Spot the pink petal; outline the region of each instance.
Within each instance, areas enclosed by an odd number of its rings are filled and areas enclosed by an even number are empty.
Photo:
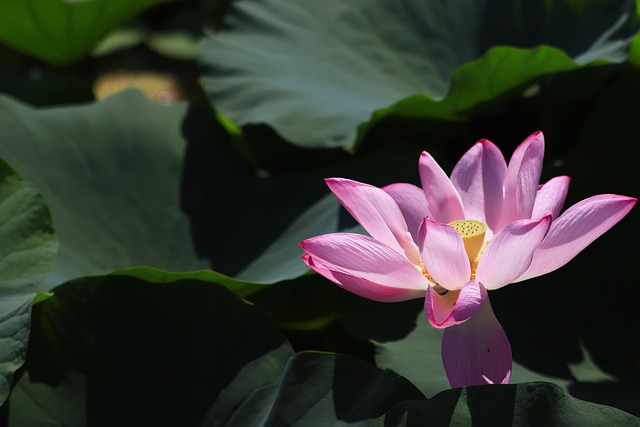
[[[391,196],[381,189],[370,185],[346,179],[336,178],[326,179],[327,185],[346,209],[365,229],[373,238],[406,255],[412,262],[419,264],[420,260],[418,250],[408,231],[406,223],[400,209]]]
[[[419,170],[423,189],[426,197],[428,210],[432,218],[437,221],[443,223],[447,223],[465,218],[462,202],[458,193],[448,177],[434,159],[426,152],[426,151],[421,154],[419,162]]]
[[[505,333],[494,314],[488,299],[480,311],[465,322],[445,329],[442,344],[442,356],[445,369],[452,388],[488,384],[507,384],[511,378],[512,358],[510,345]]]
[[[552,219],[555,219],[560,213],[564,204],[568,190],[570,179],[568,176],[559,176],[551,179],[538,190],[535,201],[531,218],[534,219],[540,218],[550,213],[552,214]]]
[[[522,275],[530,266],[534,253],[542,241],[551,223],[551,215],[535,220],[520,220],[513,222],[499,232],[488,244],[481,256],[476,275],[477,280],[481,281],[487,289],[496,289],[512,282]]]
[[[437,328],[446,328],[464,322],[481,309],[487,299],[487,292],[483,285],[477,281],[470,281],[463,286],[460,291],[450,291],[445,294],[440,295],[430,286],[425,299],[425,311],[428,319],[431,325]]]
[[[591,197],[581,201],[572,206],[553,222],[547,235],[540,245],[535,253],[531,264],[527,270],[517,281],[520,281],[539,276],[553,271],[567,263],[592,242],[603,234],[624,217],[636,203],[637,199],[624,196],[609,194],[604,194]]]
[[[536,132],[528,137],[525,141],[518,146],[510,160],[505,176],[504,185],[505,200],[501,222],[502,226],[519,219],[530,219],[532,213],[541,173],[544,153],[544,138],[542,132]]]
[[[417,235],[419,227],[425,217],[429,215],[425,195],[422,189],[414,185],[405,183],[395,183],[382,188],[382,189],[392,197],[400,209],[405,219],[408,229],[412,236],[414,241],[417,242]]]
[[[463,155],[454,168],[451,175],[451,181],[458,192],[463,203],[466,219],[475,219],[486,223],[491,230],[497,231],[503,204],[503,182],[507,167],[501,151],[492,142],[483,139],[474,145]]]
[[[459,290],[469,281],[471,273],[470,263],[466,252],[462,238],[456,230],[449,226],[425,219],[420,227],[418,241],[424,265],[431,276],[439,285],[448,290]]]
[[[368,236],[350,233],[334,233],[314,237],[303,241],[299,244],[306,252],[302,259],[314,270],[325,277],[352,292],[367,298],[378,301],[391,302],[424,297],[429,284],[417,267],[396,251]]]

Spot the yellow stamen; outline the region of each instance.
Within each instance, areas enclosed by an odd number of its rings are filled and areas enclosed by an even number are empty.
[[[465,249],[468,256],[469,262],[473,265],[479,255],[484,243],[485,234],[487,230],[487,225],[480,221],[474,220],[457,220],[459,221],[454,221],[448,224],[452,227],[462,236]]]

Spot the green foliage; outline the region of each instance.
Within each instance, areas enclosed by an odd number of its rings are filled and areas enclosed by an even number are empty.
[[[57,241],[46,204],[34,185],[27,181],[17,174],[4,162],[0,160],[0,242],[0,322],[0,404],[8,397],[14,373],[24,362],[29,335],[31,303],[37,292],[43,288],[43,282],[51,270],[57,249]]]
[[[188,220],[180,210],[180,180],[185,143],[180,133],[180,122],[186,113],[184,105],[164,107],[153,104],[136,91],[130,91],[91,105],[61,108],[35,109],[6,98],[0,100],[0,154],[38,187],[50,206],[55,228],[60,239],[60,253],[47,284],[54,286],[77,277],[102,274],[129,267],[148,266],[175,271],[203,270],[208,265],[196,257],[190,241]]]
[[[88,54],[100,39],[113,29],[145,8],[168,1],[169,0],[132,0],[125,2],[115,2],[107,0],[0,0],[0,41],[16,49],[38,58],[54,64],[65,64],[79,60]]]
[[[492,305],[511,342],[514,358],[512,385],[449,389],[440,354],[441,332],[429,326],[420,300],[385,305],[356,297],[306,269],[298,243],[307,237],[337,231],[364,232],[328,192],[323,178],[338,176],[383,186],[393,182],[418,182],[417,159],[427,149],[447,171],[471,144],[482,137],[495,141],[507,156],[528,133],[542,129],[547,140],[543,181],[564,173],[573,177],[567,205],[601,192],[638,196],[636,118],[640,87],[637,1],[451,1],[249,0],[231,3],[223,24],[219,14],[228,2],[185,2],[143,1],[0,0],[0,92],[0,139],[0,271],[0,402],[0,426],[121,426],[386,425],[640,425],[638,407],[640,341],[631,339],[638,329],[635,255],[637,210],[568,265],[553,274],[491,292]],[[90,87],[107,74],[117,86],[147,72],[176,87],[145,87],[93,101]],[[217,29],[201,36],[198,58],[194,60],[193,43],[202,22],[216,22]],[[159,88],[183,101],[162,105]],[[24,102],[50,105],[39,109]]]
[[[148,283],[140,279],[125,276],[111,275],[76,280],[56,288],[52,297],[34,306],[32,335],[26,369],[28,373],[16,387],[22,392],[11,396],[9,425],[34,425],[55,420],[59,415],[55,401],[66,410],[86,412],[88,425],[196,425],[215,401],[233,407],[236,397],[225,389],[233,379],[250,369],[257,369],[261,375],[251,377],[252,390],[278,380],[291,350],[280,331],[272,324],[267,315],[222,287],[210,283],[186,280],[165,284]],[[89,390],[85,403],[78,396]],[[82,402],[81,406],[73,408],[66,405]]]
[[[416,426],[428,424],[441,425],[464,425],[485,426],[506,425],[561,426],[584,425],[604,425],[635,426],[639,425],[638,419],[624,412],[612,408],[575,399],[560,387],[552,384],[540,382],[512,385],[480,386],[444,391],[428,401],[413,401],[400,404],[375,423],[374,426]]]
[[[273,127],[285,140],[306,147],[341,147],[352,149],[378,120],[386,116],[409,116],[433,120],[451,120],[461,117],[480,104],[520,95],[524,86],[550,74],[560,73],[594,61],[624,61],[629,36],[638,28],[634,3],[629,1],[591,2],[577,7],[569,1],[555,2],[551,8],[541,2],[482,1],[453,3],[444,0],[360,3],[336,0],[331,7],[320,6],[312,0],[297,2],[295,6],[284,0],[269,1],[238,3],[230,15],[224,32],[208,34],[201,46],[200,61],[204,68],[204,87],[212,102],[229,118],[240,125],[263,123]],[[514,47],[496,47],[505,43]]]

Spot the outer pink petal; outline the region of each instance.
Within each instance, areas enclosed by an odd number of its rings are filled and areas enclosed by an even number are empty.
[[[447,223],[465,218],[462,202],[458,193],[448,177],[434,159],[426,151],[421,154],[419,162],[419,170],[423,189],[426,197],[428,209],[432,218],[437,221],[443,223]]]
[[[583,200],[570,207],[557,219],[553,222],[546,237],[539,246],[528,269],[517,281],[520,281],[545,274],[555,270],[567,263],[592,242],[603,234],[624,217],[636,203],[637,199],[625,196],[606,194],[602,194]]]
[[[432,278],[442,287],[449,290],[459,290],[469,281],[471,270],[469,260],[465,250],[462,238],[458,232],[450,226],[438,223],[425,218],[420,228],[418,240],[423,263]]]
[[[392,197],[399,207],[405,219],[408,229],[412,236],[414,241],[417,242],[418,229],[424,218],[429,215],[425,195],[422,189],[414,185],[406,183],[395,183],[382,188]]]
[[[519,219],[530,219],[532,213],[541,173],[544,153],[544,138],[542,132],[536,132],[530,136],[518,146],[510,160],[505,176],[504,187],[505,200],[501,222],[502,226]]]
[[[489,243],[482,254],[476,275],[477,280],[481,281],[487,289],[496,289],[512,282],[522,275],[530,266],[534,253],[542,241],[551,223],[551,216],[548,215],[540,219],[532,220],[518,220],[503,228]]]
[[[425,311],[428,319],[431,325],[437,328],[446,328],[464,322],[481,309],[487,299],[487,292],[483,285],[477,281],[470,281],[463,286],[460,291],[450,291],[443,295],[439,295],[432,287],[429,288],[425,300]]]
[[[303,241],[299,244],[306,252],[302,259],[315,271],[348,290],[359,295],[376,301],[391,302],[424,297],[429,284],[427,280],[415,266],[401,254],[385,245],[367,236],[350,233],[336,233],[318,236]]]
[[[483,139],[476,143],[463,155],[454,168],[451,175],[451,181],[462,199],[466,219],[475,219],[486,223],[491,230],[497,231],[503,204],[503,190],[504,178],[507,168],[505,160],[500,150],[492,142]]]
[[[400,209],[391,196],[381,189],[370,185],[346,179],[336,178],[326,179],[327,185],[346,209],[365,229],[375,239],[404,254],[413,262],[417,264],[420,262],[418,250],[408,231],[406,223]]]
[[[489,300],[487,300],[482,309],[464,323],[445,329],[442,344],[442,356],[445,369],[452,388],[488,384],[507,384],[511,378],[512,358],[510,345],[507,337],[492,310]]]
[[[561,211],[565,201],[568,190],[570,179],[568,176],[559,176],[551,179],[538,190],[535,201],[531,218],[535,219],[540,218],[550,213],[552,214],[552,219],[557,218]]]

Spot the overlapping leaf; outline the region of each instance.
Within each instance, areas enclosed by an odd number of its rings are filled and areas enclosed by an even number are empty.
[[[243,369],[253,365],[260,373],[251,377],[251,388],[243,390],[249,395],[256,388],[278,382],[291,350],[281,333],[271,322],[266,314],[222,287],[212,283],[184,280],[166,284],[157,284],[126,276],[111,275],[80,279],[56,288],[52,297],[34,306],[32,339],[26,365],[28,376],[22,378],[10,400],[10,427],[66,420],[73,413],[87,413],[87,425],[197,425],[213,403],[233,408],[240,403],[226,388]]]
[[[33,184],[25,180],[13,171],[7,164],[0,160],[0,248],[0,406],[8,396],[14,372],[23,364],[28,342],[31,313],[31,304],[38,291],[43,290],[43,283],[52,268],[57,249],[57,240],[52,228],[49,212],[43,199]]]
[[[479,386],[445,391],[428,400],[406,402],[397,406],[376,422],[373,426],[463,425],[484,426],[509,425],[571,426],[576,425],[604,425],[635,426],[640,425],[640,419],[620,410],[575,399],[564,390],[556,385],[540,382],[513,385]]]
[[[573,420],[606,419],[619,425],[637,425],[638,419],[618,410],[580,401],[571,397],[559,387],[546,383],[530,383],[508,386],[485,386],[443,391],[429,400],[405,378],[348,356],[311,352],[295,354],[265,313],[220,286],[189,280],[166,284],[154,284],[126,276],[111,275],[73,281],[55,289],[54,295],[34,307],[34,331],[25,373],[10,400],[8,427],[27,425],[37,426],[60,422],[75,426],[83,425],[84,413],[89,426],[133,424],[139,425],[222,426],[298,425],[310,426],[369,425],[377,418],[380,425],[406,425],[440,423],[447,419],[454,423],[485,425],[497,419],[506,424],[533,421],[570,424]]]
[[[288,141],[307,147],[353,147],[356,137],[361,140],[370,125],[385,117],[398,116],[452,120],[463,118],[472,108],[511,93],[539,77],[572,69],[591,61],[600,60],[619,62],[624,60],[627,46],[637,26],[634,1],[602,1],[577,4],[568,1],[523,3],[509,0],[462,2],[404,0],[400,2],[380,1],[362,3],[342,0],[320,5],[311,0],[292,3],[282,0],[236,2],[223,31],[209,34],[201,46],[200,61],[206,71],[202,82],[212,102],[229,118],[239,124],[267,123]],[[498,45],[510,45],[525,49],[506,48]]]

